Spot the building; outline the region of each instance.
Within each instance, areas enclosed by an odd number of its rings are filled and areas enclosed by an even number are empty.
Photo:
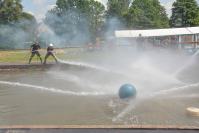
[[[136,40],[136,39],[141,37],[148,40],[153,46],[170,47],[182,49],[185,48],[198,48],[199,46],[199,27],[187,27],[185,28],[177,28],[159,29],[141,30],[125,30],[115,31],[115,35],[117,39],[120,44],[121,45],[125,45],[125,42]],[[124,40],[128,40],[129,41],[124,41]],[[121,44],[122,43],[123,41],[123,44]]]

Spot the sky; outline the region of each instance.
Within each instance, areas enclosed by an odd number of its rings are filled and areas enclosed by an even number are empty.
[[[22,0],[22,3],[25,11],[29,13],[30,13],[35,16],[39,23],[40,22],[41,22],[43,18],[44,18],[47,11],[51,9],[55,6],[56,0]],[[171,16],[171,13],[172,5],[175,0],[160,0],[161,3],[166,9],[168,16]],[[102,2],[104,4],[106,4],[107,0],[96,0]],[[199,2],[199,0],[196,1]]]

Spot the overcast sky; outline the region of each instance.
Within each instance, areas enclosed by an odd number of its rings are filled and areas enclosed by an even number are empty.
[[[48,10],[54,7],[56,2],[56,0],[22,0],[22,5],[23,3],[24,9],[25,11],[30,13],[34,15],[38,21],[41,21],[44,17],[47,11]],[[160,0],[161,4],[166,8],[167,12],[167,13],[170,17],[171,14],[171,11],[172,5],[175,0]],[[104,4],[106,4],[107,0],[96,0],[102,2]],[[198,1],[199,3],[199,0],[197,0]]]

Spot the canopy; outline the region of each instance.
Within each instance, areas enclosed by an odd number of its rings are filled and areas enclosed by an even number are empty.
[[[152,37],[167,36],[184,35],[188,35],[199,34],[199,27],[187,27],[185,28],[175,28],[161,29],[157,29],[141,30],[125,30],[115,31],[115,36],[119,38],[124,38],[139,37],[141,35],[143,37]]]

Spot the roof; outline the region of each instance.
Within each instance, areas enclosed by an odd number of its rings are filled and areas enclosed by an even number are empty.
[[[125,30],[115,31],[115,36],[119,38],[125,37],[129,38],[127,37],[139,37],[140,34],[143,37],[151,37],[166,36],[183,35],[188,35],[199,34],[199,27],[187,27],[185,28],[175,28],[161,29],[157,29],[141,30]]]

